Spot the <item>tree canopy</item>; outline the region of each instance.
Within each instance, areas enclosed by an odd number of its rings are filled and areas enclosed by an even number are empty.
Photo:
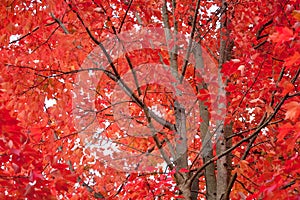
[[[300,199],[300,94],[299,90],[300,56],[300,5],[298,0],[264,0],[260,1],[238,0],[201,1],[181,0],[44,0],[3,0],[0,4],[1,21],[0,36],[0,199],[210,199]]]

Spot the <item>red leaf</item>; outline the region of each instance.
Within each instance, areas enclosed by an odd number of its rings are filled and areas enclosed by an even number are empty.
[[[188,173],[190,171],[188,169],[184,168],[183,168],[179,170],[179,172],[184,173]]]
[[[283,89],[283,91],[281,93],[282,96],[284,96],[290,92],[294,90],[294,85],[290,82],[284,79],[279,83],[279,87],[282,87]]]
[[[300,60],[300,55],[298,51],[297,50],[294,54],[286,59],[284,65],[285,66],[289,67],[295,64],[299,64]]]
[[[293,126],[289,123],[282,125],[279,129],[279,134],[277,135],[277,139],[280,141],[284,140],[285,136],[293,131],[294,127],[295,126]]]
[[[293,31],[287,27],[277,27],[276,30],[278,31],[269,36],[270,39],[274,42],[285,42],[293,39]]]
[[[298,121],[299,120],[300,110],[300,103],[295,101],[290,101],[292,102],[286,103],[287,104],[283,105],[283,108],[287,110],[285,114],[285,119],[289,119],[293,121],[294,122]]]

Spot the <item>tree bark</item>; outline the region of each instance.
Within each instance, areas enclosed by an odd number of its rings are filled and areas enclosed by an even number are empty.
[[[206,100],[202,101],[199,101],[198,106],[199,106],[200,116],[202,120],[200,127],[201,138],[202,144],[201,155],[204,163],[213,158],[213,152],[212,143],[211,138],[212,140],[212,135],[209,130],[209,126],[210,120],[208,108],[209,107],[205,105]],[[206,199],[209,200],[215,200],[216,198],[216,191],[217,187],[215,171],[215,163],[211,163],[204,169],[204,173],[206,185]],[[196,67],[200,72],[204,72],[204,63],[201,48],[195,48],[193,53],[195,58],[196,63]],[[197,86],[199,91],[199,89],[207,89],[207,84],[205,83],[201,83]],[[194,180],[194,181],[198,181],[198,178]],[[197,199],[196,197],[195,200]]]
[[[225,62],[231,59],[232,50],[233,46],[233,42],[230,38],[230,32],[228,28],[228,23],[230,23],[226,16],[227,4],[226,0],[222,0],[222,7],[223,13],[221,17],[221,22],[222,20],[220,31],[220,44],[219,71],[219,78],[218,76],[219,85],[223,85],[222,82],[221,72],[222,66]],[[217,160],[217,200],[223,199],[224,195],[226,194],[226,190],[228,186],[231,174],[231,155],[227,153],[227,155]],[[226,140],[227,137],[232,134],[232,123],[226,123],[223,121],[217,121],[217,143],[216,147],[217,155],[225,151],[231,147],[231,141]],[[227,105],[222,103],[218,105],[218,111],[220,112],[226,110]],[[219,94],[219,98],[222,98],[222,94]]]

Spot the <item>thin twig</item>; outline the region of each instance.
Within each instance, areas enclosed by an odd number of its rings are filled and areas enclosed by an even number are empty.
[[[193,41],[196,28],[197,17],[198,15],[200,4],[200,0],[197,0],[196,7],[194,13],[192,25],[192,28],[190,36],[187,50],[183,66],[182,67],[182,73],[180,78],[180,82],[182,82],[186,72],[186,67],[187,69],[188,62],[190,55]]]
[[[118,33],[120,33],[122,29],[122,27],[125,22],[125,20],[131,7],[133,0],[130,0],[128,7],[126,10],[126,11],[122,20],[120,26],[118,30]]]

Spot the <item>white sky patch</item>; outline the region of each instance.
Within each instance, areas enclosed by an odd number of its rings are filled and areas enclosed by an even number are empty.
[[[114,18],[119,18],[118,12],[115,10],[112,12],[112,14]]]
[[[29,182],[29,185],[34,186],[36,184],[36,180],[32,181],[34,182]]]
[[[137,24],[135,24],[133,25],[136,31],[139,31],[141,28],[141,26]]]
[[[95,150],[96,151],[101,150],[104,156],[110,156],[113,160],[113,154],[116,153],[121,152],[119,149],[119,148],[112,140],[108,139],[107,138],[100,135],[97,139],[98,141],[99,142],[89,141],[92,139],[85,139],[86,147],[90,149],[91,151]],[[95,157],[96,158],[97,158],[96,154]]]
[[[217,11],[219,8],[219,6],[218,6],[214,4],[214,5],[211,6],[208,10],[208,15],[211,15],[211,13]]]
[[[153,22],[158,23],[162,23],[161,19],[160,21],[156,16],[151,16],[151,20],[152,18]]]
[[[207,15],[210,17],[219,9],[221,8],[215,4],[211,6],[207,11]],[[216,23],[216,27],[217,29],[220,28],[221,22],[220,24],[220,20],[219,19]],[[205,14],[201,11],[201,7],[199,10],[200,15]],[[212,25],[210,22],[210,27],[211,29]],[[220,13],[217,15],[220,16]]]
[[[249,111],[250,117],[250,122],[252,122],[255,118],[255,114],[253,114],[253,110],[254,112],[255,108],[246,108],[247,111]]]
[[[88,148],[93,151],[95,148],[95,152],[96,151],[100,149],[104,156],[110,156],[113,160],[113,153],[117,153],[121,152],[117,144],[112,141],[104,136],[101,135],[110,124],[107,120],[105,123],[105,129],[99,128],[98,127],[92,138],[85,138],[84,143],[85,143],[85,147]],[[95,155],[94,156],[97,160],[97,156]]]
[[[171,12],[172,12],[172,7],[170,2],[167,2],[166,6],[167,4],[167,10]]]
[[[166,169],[168,166],[166,162],[161,162],[163,163],[158,163],[155,167],[159,168]]]
[[[267,136],[267,132],[270,130],[266,127],[262,129],[261,128],[262,134],[262,135]]]
[[[116,9],[117,8],[115,4],[110,4],[110,6],[112,9]]]
[[[250,120],[247,120],[243,117],[239,117],[238,120],[242,122],[245,122],[252,123],[252,122],[256,117],[256,115],[252,112],[256,109],[254,108],[246,108],[246,111],[248,111],[249,119]],[[262,132],[266,134],[266,131],[264,131]]]
[[[9,42],[12,42],[17,40],[22,36],[18,34],[14,35],[11,35],[9,40],[11,41]],[[18,41],[13,44],[15,45],[19,45],[19,41]],[[9,46],[10,46],[10,45],[9,44]]]
[[[61,78],[57,80],[60,81],[58,82],[65,83],[65,80],[62,78]]]
[[[88,75],[90,76],[94,76],[95,74],[96,73],[92,70],[88,70]]]
[[[46,97],[44,102],[45,106],[46,109],[50,107],[52,107],[58,102],[54,99],[49,99]]]
[[[164,115],[161,111],[161,109],[160,111],[157,105],[154,105],[149,108],[149,109],[154,112],[157,116],[162,117],[164,117]]]
[[[72,151],[76,150],[76,149],[81,147],[80,142],[80,138],[77,138],[74,143],[74,145],[72,149],[70,150]]]

